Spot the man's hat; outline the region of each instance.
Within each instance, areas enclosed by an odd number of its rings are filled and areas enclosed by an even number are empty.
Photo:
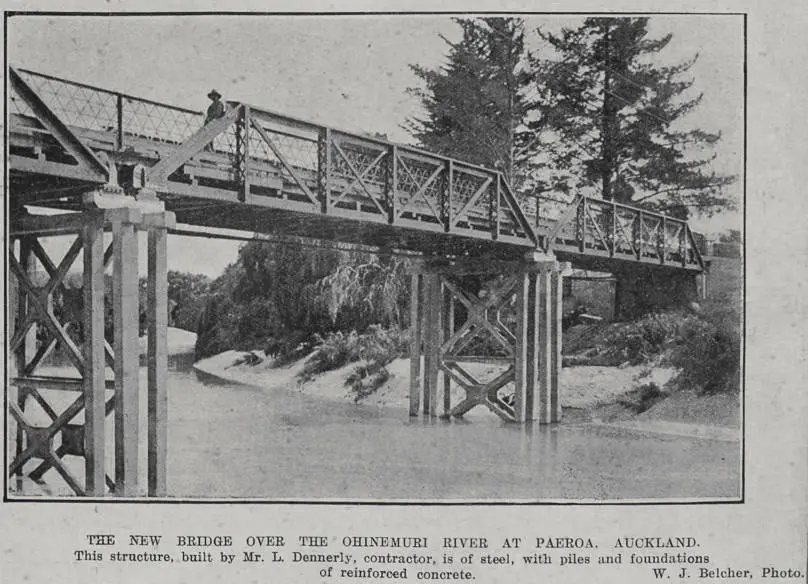
[[[216,89],[212,89],[207,95],[208,98],[212,99],[221,98],[222,96]]]

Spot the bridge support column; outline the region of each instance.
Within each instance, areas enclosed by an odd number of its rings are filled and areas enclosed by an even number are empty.
[[[537,421],[544,423],[561,421],[561,407],[559,394],[561,311],[561,268],[553,257],[531,254],[522,262],[468,260],[449,263],[426,262],[413,272],[411,292],[411,352],[410,415],[417,415],[420,409],[427,416],[460,417],[480,404],[505,420],[517,422]],[[423,373],[420,365],[423,353]]]
[[[686,307],[692,303],[700,300],[698,284],[700,273],[667,273],[658,268],[636,266],[630,271],[616,273],[615,302],[615,314],[618,319],[632,318],[651,311],[680,307]]]
[[[14,329],[9,347],[17,355],[15,376],[9,380],[17,399],[10,399],[10,412],[16,427],[15,455],[8,469],[9,475],[27,475],[34,481],[46,480],[50,469],[55,470],[76,495],[137,497],[141,492],[139,478],[139,331],[138,230],[149,231],[148,313],[149,317],[149,370],[148,495],[165,495],[166,354],[165,349],[167,314],[165,248],[165,231],[173,225],[173,214],[164,212],[160,205],[140,205],[129,197],[89,197],[88,203],[104,201],[104,209],[90,203],[84,212],[49,216],[18,213],[11,219],[10,263],[18,288]],[[41,374],[42,367],[54,352],[75,370],[54,376]],[[75,237],[64,256],[58,263],[51,258],[52,243],[44,244],[50,236]],[[107,424],[114,411],[114,480],[106,467]],[[81,290],[67,276],[83,250]],[[112,339],[105,336],[105,299],[113,305]],[[105,298],[105,279],[112,275],[112,298]],[[31,262],[28,256],[39,261],[39,273],[23,267]],[[32,351],[24,348],[33,331],[38,338]],[[83,411],[84,423],[74,422]],[[130,206],[118,207],[122,200]]]

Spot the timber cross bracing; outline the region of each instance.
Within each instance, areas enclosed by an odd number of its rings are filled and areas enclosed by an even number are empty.
[[[641,263],[669,270],[702,271],[704,266],[693,234],[685,221],[624,205],[579,196],[559,219],[544,217],[535,201],[513,192],[499,172],[375,138],[345,132],[237,102],[229,102],[226,116],[204,126],[201,113],[19,69],[9,70],[9,165],[13,203],[79,209],[80,194],[90,186],[117,180],[132,191],[144,186],[154,190],[180,223],[339,240],[446,255],[518,258],[529,248],[555,252],[559,258],[586,267],[606,268]]]
[[[65,216],[36,216],[17,211],[11,222],[8,261],[15,279],[12,335],[9,345],[14,373],[7,385],[9,412],[16,425],[14,452],[7,474],[39,481],[53,468],[76,495],[133,497],[139,495],[139,366],[138,229],[148,232],[147,298],[145,306],[148,328],[147,368],[148,416],[147,493],[152,496],[166,495],[166,424],[167,412],[166,375],[167,365],[166,342],[167,310],[166,230],[174,226],[172,213],[142,211],[135,208],[98,209],[88,207],[84,213]],[[67,357],[73,373],[55,376],[42,368],[48,357],[59,346]],[[43,241],[56,234],[73,239],[61,260],[54,260]],[[113,468],[106,469],[106,427],[114,427]],[[65,283],[81,256],[81,288],[76,290]],[[112,310],[112,330],[105,330],[105,302]],[[69,462],[74,458],[84,459],[83,468]],[[105,278],[112,280],[111,290],[105,291]],[[37,275],[44,273],[47,280],[42,286]],[[110,233],[108,246],[104,242],[105,231]]]

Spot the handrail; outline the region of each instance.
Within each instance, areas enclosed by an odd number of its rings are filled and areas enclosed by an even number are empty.
[[[74,81],[17,67],[9,67],[11,68],[30,75],[66,84],[125,98],[130,100],[142,102],[186,113],[197,115],[203,115],[203,112],[170,104],[136,96],[92,85]]]
[[[296,125],[318,130],[326,130],[385,147],[395,147],[410,151],[414,153],[432,158],[438,158],[445,162],[449,162],[492,175],[500,175],[504,177],[500,171],[426,150],[410,145],[359,133],[332,126],[309,121],[250,104],[244,104],[249,106],[251,112],[268,116]]]
[[[364,143],[370,151],[376,147],[392,152],[391,156],[403,156],[402,160],[426,165],[445,166],[450,177],[454,173],[463,173],[481,180],[494,179],[497,185],[497,194],[510,199],[509,206],[516,206],[516,222],[529,238],[539,242],[539,234],[530,219],[535,215],[535,225],[539,226],[542,220],[538,196],[535,210],[526,208],[523,199],[513,191],[501,171],[426,150],[418,147],[318,123],[273,111],[266,108],[249,105],[250,114],[256,122],[265,122],[272,125],[265,129],[271,133],[319,146],[328,145],[334,137],[356,141],[355,148],[361,148]],[[188,116],[202,117],[202,112],[33,71],[21,68],[10,68],[33,78],[39,78],[69,87],[76,87],[114,98],[111,104],[108,97],[101,98],[102,112],[81,113],[72,123],[81,124],[95,116],[105,129],[117,131],[116,149],[123,150],[129,136],[136,135],[162,142],[183,143],[196,129],[196,121]],[[694,250],[695,262],[703,266],[703,258],[687,221],[658,212],[624,203],[593,198],[578,195],[550,233],[544,234],[545,246],[551,248],[556,237],[565,224],[571,221],[579,205],[588,205],[590,209],[620,210],[639,215],[650,221],[663,221],[671,225],[681,225],[686,229],[689,247]],[[65,89],[65,96],[71,99],[95,104],[99,98]],[[130,104],[142,104],[177,114],[157,113],[149,108],[130,109]],[[49,86],[50,91],[58,96],[59,86]],[[297,135],[295,129],[312,135]],[[239,102],[227,103],[247,106]],[[290,164],[295,165],[295,159],[290,159]]]

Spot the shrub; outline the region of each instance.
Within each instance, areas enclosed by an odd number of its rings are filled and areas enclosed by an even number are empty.
[[[305,364],[300,376],[305,380],[311,379],[315,374],[339,368],[346,364],[360,359],[359,336],[354,330],[347,333],[336,331],[323,336],[314,334],[315,351]]]
[[[361,364],[355,368],[346,380],[345,385],[349,387],[354,396],[356,402],[374,393],[392,377],[386,367],[377,362]]]
[[[660,389],[656,383],[651,382],[640,386],[622,395],[616,402],[638,414],[646,411],[658,402],[667,397],[666,393]]]
[[[702,318],[689,323],[683,328],[680,340],[670,353],[669,362],[682,370],[675,380],[678,387],[697,388],[700,392],[708,394],[736,392],[740,389],[741,344],[740,318],[731,308],[715,308],[705,312]]]
[[[297,360],[303,357],[312,351],[315,342],[313,336],[301,330],[296,330],[287,334],[266,339],[264,346],[264,352],[269,356],[274,358],[274,366],[281,366]]]
[[[584,327],[574,327],[565,333],[563,347],[565,355],[582,355],[589,364],[610,365],[619,365],[626,362],[635,365],[650,361],[664,352],[681,337],[681,330],[691,322],[698,320],[695,315],[677,311],[648,314],[634,321],[629,322],[607,323]]]
[[[315,335],[315,351],[304,366],[300,376],[304,381],[312,378],[315,374],[339,368],[349,363],[364,361],[364,370],[353,371],[357,376],[349,385],[368,376],[375,375],[395,358],[406,356],[408,348],[408,334],[395,327],[385,328],[378,325],[372,325],[364,333],[335,331],[324,336]]]

